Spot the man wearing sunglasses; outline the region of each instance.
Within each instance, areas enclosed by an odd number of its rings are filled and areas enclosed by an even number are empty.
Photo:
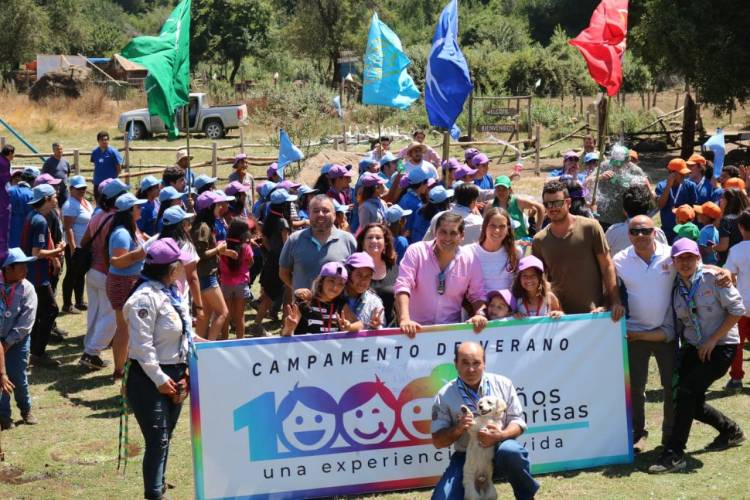
[[[617,274],[621,282],[623,296],[627,305],[627,330],[632,402],[633,442],[636,453],[643,451],[648,433],[645,427],[645,388],[648,375],[648,366],[652,354],[656,359],[663,392],[663,415],[661,444],[666,445],[672,433],[674,418],[674,408],[672,402],[672,380],[676,361],[677,345],[672,320],[671,298],[676,274],[672,261],[670,246],[657,240],[657,231],[653,220],[644,214],[629,219],[628,229],[631,246],[617,253],[613,259]],[[731,282],[731,276],[727,271],[710,266],[717,275],[717,285],[727,287]]]
[[[551,223],[535,235],[532,245],[532,253],[544,262],[550,283],[555,291],[566,314],[573,314],[606,311],[605,304],[609,303],[613,321],[618,321],[624,315],[624,309],[621,303],[615,275],[615,271],[602,228],[596,220],[573,215],[569,211],[571,199],[565,184],[555,179],[545,184],[543,191],[543,203]]]
[[[474,253],[461,245],[464,238],[464,220],[461,215],[445,211],[437,220],[434,240],[418,242],[408,247],[399,267],[399,275],[395,284],[396,306],[399,316],[399,325],[403,333],[413,338],[423,325],[447,324],[461,322],[462,304],[465,296],[471,304],[473,315],[469,320],[478,334],[486,325],[484,281],[480,264]]]

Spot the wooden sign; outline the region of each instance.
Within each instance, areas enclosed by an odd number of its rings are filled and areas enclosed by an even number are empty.
[[[514,108],[502,107],[504,108],[488,108],[484,110],[483,114],[490,116],[515,116],[519,113],[518,109]]]
[[[515,124],[481,124],[476,127],[479,132],[483,132],[508,133],[513,132],[517,129]]]

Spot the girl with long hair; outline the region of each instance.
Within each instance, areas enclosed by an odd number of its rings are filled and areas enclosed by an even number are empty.
[[[511,216],[505,209],[497,207],[490,207],[485,213],[479,240],[475,243],[469,245],[469,249],[475,253],[483,272],[485,290],[498,290],[509,289],[513,283],[521,254],[520,250],[516,246]]]
[[[515,318],[546,316],[557,318],[563,315],[562,309],[556,296],[551,290],[551,286],[544,276],[544,265],[536,256],[527,256],[520,260],[518,267],[518,271],[511,290],[515,300]]]
[[[227,247],[237,255],[236,259],[226,255],[220,257],[219,264],[221,289],[229,311],[229,321],[225,322],[222,332],[222,339],[228,339],[230,320],[234,325],[237,339],[244,338],[245,326],[244,317],[245,301],[251,297],[249,285],[249,269],[253,261],[253,251],[250,243],[251,233],[247,218],[238,216],[232,219],[229,225],[227,237]]]
[[[394,248],[393,237],[390,231],[384,224],[375,223],[364,226],[357,237],[357,252],[365,252],[373,259],[374,271],[370,287],[381,299],[384,304],[386,325],[392,324],[395,318],[394,308],[395,304],[394,288],[398,272],[397,255]]]

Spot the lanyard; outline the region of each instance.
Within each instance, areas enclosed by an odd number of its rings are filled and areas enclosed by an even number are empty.
[[[4,305],[5,310],[3,314],[5,318],[9,318],[12,314],[11,308],[13,301],[14,296],[18,285],[18,283],[16,283],[10,287],[8,291],[5,286],[0,287],[0,295],[2,299]]]
[[[475,414],[478,412],[477,407],[479,399],[483,396],[492,395],[492,389],[488,377],[483,375],[479,385],[479,390],[478,392],[469,387],[462,381],[460,377],[457,377],[456,381],[457,387],[461,396],[467,407]]]
[[[530,317],[538,316],[539,312],[543,305],[543,300],[542,300],[537,308],[533,310],[533,315],[529,304],[525,298],[523,301],[523,303],[527,313],[527,316]]]
[[[677,277],[678,293],[682,298],[688,310],[689,318],[695,329],[699,339],[699,344],[702,340],[702,335],[700,323],[697,314],[697,305],[694,298],[699,288],[700,282],[702,275],[702,271],[698,270],[691,281],[691,287],[689,291],[679,276]]]
[[[683,188],[683,183],[681,183],[678,188],[676,194],[673,194],[673,188],[670,188],[669,193],[670,197],[672,201],[672,205],[677,208],[677,199],[678,199],[681,192],[682,186]]]
[[[332,330],[332,325],[334,309],[334,304],[330,302],[328,310],[328,323],[327,330],[326,334],[334,330]],[[316,300],[318,304],[318,309],[321,310],[323,309],[322,304],[322,302],[318,299],[316,299]]]

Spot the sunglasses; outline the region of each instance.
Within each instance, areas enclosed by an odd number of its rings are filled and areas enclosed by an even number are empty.
[[[654,228],[630,228],[629,230],[629,234],[633,236],[637,236],[641,235],[645,236],[649,236],[654,232]]]
[[[446,289],[446,277],[444,272],[442,272],[438,274],[438,283],[437,292],[439,295],[443,295],[445,293]]]
[[[565,204],[565,200],[555,200],[551,201],[547,201],[543,202],[543,206],[548,209],[552,208],[553,209],[561,208]]]

